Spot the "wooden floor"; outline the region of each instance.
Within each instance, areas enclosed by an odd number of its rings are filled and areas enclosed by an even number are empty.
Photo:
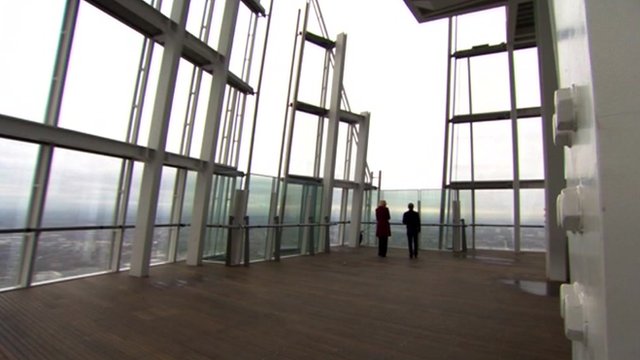
[[[401,359],[493,360],[570,359],[570,344],[563,334],[557,296],[544,295],[548,288],[544,282],[544,256],[540,254],[520,254],[485,252],[457,256],[451,253],[422,252],[418,260],[409,260],[405,250],[391,249],[387,258],[378,258],[373,248],[350,249],[340,248],[329,254],[284,259],[280,262],[257,263],[248,268],[209,264],[197,268],[179,264],[153,267],[149,278],[134,278],[125,273],[105,275],[9,292],[0,294],[0,358],[13,359]]]

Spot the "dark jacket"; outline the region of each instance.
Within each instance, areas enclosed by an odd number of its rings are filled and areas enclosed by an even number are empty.
[[[391,236],[390,223],[389,224],[390,216],[389,209],[385,206],[378,206],[375,211],[377,224],[376,225],[376,236],[381,237],[387,237]]]
[[[404,213],[402,223],[406,225],[407,233],[411,235],[420,233],[420,218],[417,212],[413,210],[409,210]]]

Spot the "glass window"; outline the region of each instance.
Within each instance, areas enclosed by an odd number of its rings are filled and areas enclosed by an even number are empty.
[[[204,30],[203,25],[203,19],[207,19],[207,10],[206,5],[210,5],[212,2],[205,0],[191,0],[189,4],[188,16],[187,19],[186,30],[197,38],[200,38],[200,33]],[[210,33],[211,37],[218,33]]]
[[[544,179],[544,158],[543,149],[542,126],[542,119],[538,117],[536,118],[527,118],[518,120],[518,126],[519,168],[519,175],[521,180]]]
[[[508,111],[511,107],[510,96],[509,69],[507,52],[480,56],[470,58],[471,75],[472,113],[476,114],[500,111]]]
[[[546,251],[546,236],[544,227],[545,215],[545,208],[544,189],[520,189],[520,207],[521,225],[526,226],[531,225],[539,227],[521,227],[521,249],[528,251]]]
[[[456,125],[451,125],[452,133],[451,132],[452,155],[451,160],[452,164],[451,169],[451,174],[446,174],[452,182],[459,181],[471,181],[471,147],[470,124],[458,124]]]
[[[227,225],[229,221],[230,202],[231,196],[235,188],[235,179],[229,177],[214,175],[214,186],[211,195],[208,225]],[[207,235],[204,248],[203,258],[207,260],[225,260],[226,248],[228,229],[212,227],[207,229]]]
[[[475,190],[475,196],[476,218],[475,223],[481,225],[475,228],[475,240],[476,248],[497,249],[514,249],[514,236],[512,227],[494,227],[485,225],[511,225],[514,223],[513,216],[513,190]]]
[[[474,46],[488,44],[492,45],[506,42],[506,12],[505,7],[497,7],[495,8],[461,15],[456,18],[457,24],[457,31],[456,48],[459,50],[469,49]],[[477,31],[481,27],[483,31]]]
[[[11,228],[18,228],[26,226],[29,205],[39,146],[30,143],[26,143],[4,139],[0,139],[0,175],[0,228],[4,229]]]
[[[164,55],[164,49],[162,46],[151,43],[153,50],[149,72],[149,76],[142,104],[142,110],[140,116],[140,122],[138,135],[134,142],[142,146],[148,146],[150,131],[155,99],[160,73],[161,61]]]
[[[290,162],[290,167],[289,172],[292,174],[310,176],[314,176],[314,166],[316,159],[315,155],[316,151],[316,142],[318,131],[318,117],[310,115],[297,111],[291,149]],[[321,164],[320,170],[322,175],[324,164]]]
[[[121,164],[120,159],[99,155],[64,149],[56,148],[54,152],[42,223],[46,227],[69,226],[105,225],[113,225]]]
[[[454,89],[452,89],[452,103],[453,115],[464,115],[470,113],[470,105],[469,98],[470,100],[469,77],[469,59],[453,59],[456,73],[455,78]]]
[[[504,120],[500,121],[481,122],[473,124],[475,181],[489,180],[509,180],[513,179],[512,141],[512,129],[510,120]]]
[[[154,230],[152,247],[151,254],[150,264],[155,264],[164,263],[169,261],[169,254],[170,250],[169,248],[171,241],[170,242],[171,229],[168,227],[163,227],[159,228],[155,228]]]
[[[22,0],[20,1],[0,1],[0,38],[4,55],[0,57],[0,113],[14,117],[36,122],[43,122],[45,114],[59,39],[65,4],[65,0]]]
[[[195,116],[194,122],[191,126],[193,127],[193,131],[190,151],[188,155],[195,158],[201,158],[202,144],[203,142],[205,123],[209,104],[212,76],[208,73],[202,72],[201,84]]]
[[[173,100],[166,144],[166,151],[178,154],[184,154],[189,149],[184,149],[184,143],[188,130],[185,126],[185,120],[188,115],[188,104],[191,92],[191,82],[195,77],[194,66],[188,61],[181,59],[180,61]]]
[[[509,189],[505,190],[475,190],[476,223],[480,224],[511,225],[514,223],[513,216],[513,190]]]
[[[537,47],[514,51],[514,69],[516,93],[516,98],[517,108],[539,107],[541,105],[539,72]]]
[[[250,49],[246,48],[252,46],[252,40],[249,35],[254,33],[253,26],[256,20],[252,21],[253,16],[251,11],[245,6],[241,4],[238,10],[238,16],[236,21],[233,46],[231,55],[229,61],[229,70],[239,77],[240,77],[246,80],[246,73],[253,74],[247,67],[249,64],[247,63],[248,59],[252,59],[257,63],[258,57],[256,56],[251,57]]]
[[[192,220],[192,214],[194,203],[196,181],[197,179],[197,173],[193,171],[188,171],[187,175],[182,212],[182,216],[180,222],[184,224],[190,224]],[[174,228],[174,231],[179,231],[177,249],[177,260],[182,260],[186,259],[188,240],[189,238],[190,226]]]
[[[171,216],[174,197],[177,169],[170,167],[163,167],[160,188],[158,197],[158,201],[156,217],[156,224],[167,224],[171,222]]]
[[[111,255],[113,234],[113,230],[91,230],[87,231],[73,231],[45,232],[40,235],[37,249],[32,282],[35,284],[53,281],[65,278],[101,272],[109,270]]]
[[[249,218],[250,225],[264,225],[270,223],[269,214],[270,209],[272,192],[274,189],[274,178],[270,177],[256,175],[252,175],[249,187],[249,195],[247,211]],[[268,232],[268,228],[254,228],[250,230],[250,252],[251,260],[265,259],[267,256],[266,241]]]
[[[131,111],[135,82],[139,67],[139,59],[143,38],[140,34],[86,2],[81,2],[64,92],[59,124],[61,127],[118,140],[125,140]]]
[[[0,289],[9,288],[17,285],[19,281],[19,277],[21,269],[21,261],[23,250],[23,245],[24,233],[14,233],[12,234],[0,234]]]
[[[141,187],[142,175],[144,168],[144,164],[140,162],[134,162],[131,180],[129,199],[127,210],[126,219],[125,223],[128,225],[135,225],[136,221],[139,200]]]
[[[439,227],[434,225],[440,223],[440,208],[442,191],[438,189],[428,190],[420,190],[420,197],[421,201],[420,208],[421,223],[427,226],[423,225],[421,230],[420,239],[421,248],[426,249],[437,249],[439,240]]]

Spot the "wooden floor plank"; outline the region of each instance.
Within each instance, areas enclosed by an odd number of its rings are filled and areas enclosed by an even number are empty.
[[[444,252],[423,252],[418,260],[410,260],[403,250],[391,249],[387,258],[377,258],[375,248],[338,248],[328,254],[284,259],[280,262],[256,263],[247,268],[206,264],[200,267],[189,267],[182,263],[152,267],[150,278],[134,278],[125,273],[105,275],[13,291],[0,294],[0,358],[5,359],[406,359],[546,359],[553,360],[570,359],[570,343],[564,336],[558,308],[558,297],[552,293],[538,294],[518,284],[544,284],[544,255],[527,253],[477,252],[463,256]]]

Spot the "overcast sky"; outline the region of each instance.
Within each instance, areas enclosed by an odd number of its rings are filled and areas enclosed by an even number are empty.
[[[352,111],[358,113],[365,111],[371,112],[371,127],[369,139],[368,162],[372,172],[382,171],[382,185],[384,189],[419,188],[439,188],[441,183],[446,77],[446,60],[447,20],[419,25],[402,0],[372,2],[365,0],[320,0],[321,8],[329,34],[334,40],[339,32],[347,34],[347,51],[344,81]],[[304,9],[305,1],[275,1],[272,25],[258,128],[259,136],[256,140],[256,155],[253,172],[273,175],[273,154],[279,152],[288,78],[282,79],[283,74],[288,77],[298,8]],[[314,16],[310,16],[310,27],[314,33],[320,34]],[[305,55],[314,56],[314,49],[305,51]],[[268,7],[269,1],[262,1]]]

